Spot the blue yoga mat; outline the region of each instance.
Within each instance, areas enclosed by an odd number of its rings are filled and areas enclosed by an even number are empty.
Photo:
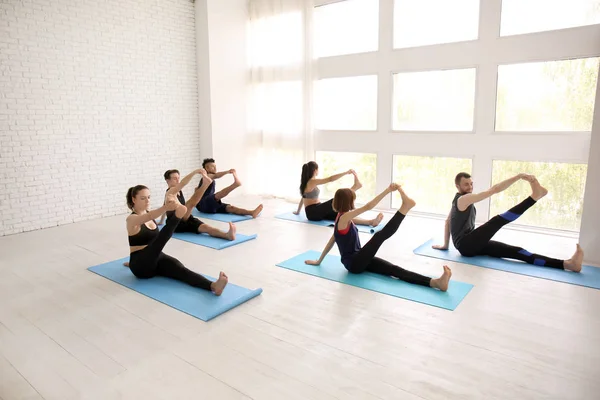
[[[327,220],[319,221],[311,221],[307,219],[303,212],[298,215],[293,214],[293,212],[287,212],[287,213],[276,215],[276,218],[292,221],[311,224],[321,226],[334,227],[334,221],[325,221]],[[385,225],[388,222],[384,219],[378,226],[374,227],[363,225],[356,225],[359,232],[368,233],[374,234],[382,229]]]
[[[467,283],[451,280],[448,291],[443,292],[430,288],[405,282],[394,278],[367,272],[360,274],[352,274],[347,271],[342,264],[339,256],[327,255],[319,267],[305,264],[304,260],[317,260],[321,253],[311,250],[278,264],[281,267],[315,276],[334,281],[401,298],[446,309],[454,310],[470,291],[473,285]]]
[[[211,292],[190,286],[182,282],[163,277],[156,277],[148,279],[137,279],[128,268],[123,266],[123,262],[129,261],[129,257],[118,260],[91,267],[88,270],[153,299],[204,321],[208,321],[245,302],[261,294],[262,288],[252,290],[229,283],[225,288],[221,296],[216,296]],[[216,279],[204,274],[204,276],[213,281]]]
[[[211,214],[199,212],[197,209],[193,209],[191,214],[201,219],[209,219],[224,222],[233,222],[233,223],[247,220],[252,219],[252,216],[246,215],[225,214],[219,213]]]
[[[256,238],[257,234],[251,235],[236,234],[236,239],[232,241],[224,239],[212,237],[207,234],[183,233],[174,233],[172,237],[174,238],[203,246],[208,247],[219,250],[233,246]]]
[[[414,254],[445,260],[504,271],[534,277],[577,285],[598,289],[600,289],[600,268],[589,266],[583,266],[580,273],[576,273],[559,269],[531,265],[518,261],[495,258],[487,256],[464,257],[451,245],[449,250],[437,250],[430,247],[434,244],[434,240],[430,240],[425,243],[414,250]]]

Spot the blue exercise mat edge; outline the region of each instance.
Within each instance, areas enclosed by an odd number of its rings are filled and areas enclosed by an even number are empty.
[[[200,219],[208,219],[227,223],[230,222],[234,223],[248,220],[253,219],[252,216],[246,215],[227,214],[219,213],[211,214],[199,212],[195,207],[192,211],[192,215]]]
[[[174,233],[172,237],[174,239],[180,240],[206,247],[218,250],[220,250],[234,246],[257,238],[257,234],[250,235],[236,234],[236,239],[232,241],[224,239],[212,237],[207,234],[183,233]],[[210,244],[214,242],[214,246]]]
[[[474,286],[469,283],[451,280],[448,292],[441,292],[437,290],[404,282],[394,278],[367,272],[360,274],[351,274],[347,272],[337,255],[327,255],[320,266],[312,266],[304,264],[304,260],[311,259],[318,259],[321,253],[314,250],[309,250],[275,265],[279,267],[347,285],[395,297],[452,311],[460,305]],[[367,286],[389,286],[390,283],[392,289],[387,291]],[[325,275],[329,272],[330,277],[311,272],[313,268],[314,272],[323,271]],[[338,274],[337,280],[333,275]],[[408,292],[403,294],[403,290]],[[339,278],[343,277],[346,281]]]
[[[229,298],[224,296],[228,288],[235,288],[236,291],[244,291],[244,294],[231,299],[231,301],[216,310],[211,311],[207,311],[201,314],[199,311],[193,312],[186,311],[181,305],[177,306],[147,293],[129,286],[123,282],[101,273],[102,266],[112,265],[117,266],[129,274],[136,279],[127,267],[123,266],[124,262],[129,261],[129,256],[121,259],[115,260],[92,266],[86,269],[95,274],[122,286],[139,294],[203,321],[207,322],[258,296],[263,292],[263,288],[249,289],[229,282],[221,296],[216,296],[201,289],[191,287],[182,282],[163,277],[158,277],[147,279],[139,279],[145,283],[161,282],[157,284],[168,282],[167,285],[184,287],[188,290],[199,291],[199,297],[204,294],[215,297],[216,301]],[[216,278],[203,274],[201,274],[213,282]]]
[[[596,289],[600,289],[600,268],[586,265],[583,266],[580,273],[576,273],[553,268],[534,266],[522,262],[503,259],[499,259],[486,256],[464,257],[451,245],[449,250],[440,250],[432,249],[431,246],[436,240],[430,239],[412,251],[415,253],[413,254],[449,261],[461,263],[479,267],[492,269],[531,277],[544,279]]]
[[[333,227],[334,225],[334,221],[323,220],[321,221],[312,221],[308,220],[304,214],[296,215],[291,212],[287,212],[276,215],[275,218],[296,222],[309,224],[318,226]],[[364,225],[356,225],[359,232],[374,234],[382,229],[389,220],[384,219],[377,227],[373,227]]]

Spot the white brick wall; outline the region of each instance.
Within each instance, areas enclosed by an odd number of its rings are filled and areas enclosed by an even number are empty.
[[[153,190],[154,205],[160,205],[165,186],[162,176],[165,169],[178,168],[184,173],[198,166],[200,160],[194,6],[189,0],[0,0],[0,236],[126,212],[125,193],[130,185],[145,184]]]

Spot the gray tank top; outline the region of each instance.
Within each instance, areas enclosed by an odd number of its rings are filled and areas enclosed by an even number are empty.
[[[452,239],[455,247],[458,249],[463,238],[475,228],[476,210],[474,204],[469,205],[465,211],[461,211],[458,209],[457,202],[462,195],[457,193],[453,199],[450,220],[450,226]]]
[[[302,196],[303,198],[308,199],[318,199],[320,193],[320,189],[317,187],[315,187],[311,192],[305,193]]]

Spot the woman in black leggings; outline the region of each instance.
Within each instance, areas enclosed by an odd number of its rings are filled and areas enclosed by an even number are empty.
[[[336,242],[340,252],[342,263],[350,273],[358,274],[367,271],[383,275],[395,277],[406,282],[446,291],[452,274],[449,267],[444,266],[444,271],[441,277],[433,279],[402,268],[375,256],[381,245],[395,233],[409,210],[416,205],[415,201],[408,197],[399,185],[392,183],[386,190],[361,208],[354,209],[354,202],[355,196],[354,192],[348,189],[337,189],[333,202],[333,206],[339,213],[337,217],[333,234],[318,260],[305,260],[306,264],[318,266]],[[351,219],[374,207],[388,194],[396,190],[400,193],[402,200],[402,205],[389,222],[367,242],[365,246],[361,248],[358,232]]]
[[[317,186],[335,181],[351,173],[354,177],[354,183],[350,190],[356,193],[362,186],[355,171],[351,169],[345,172],[334,175],[321,179],[317,178],[319,170],[317,162],[311,161],[303,165],[301,177],[300,192],[302,196],[297,211],[293,214],[298,215],[304,204],[307,219],[311,221],[320,221],[324,220],[335,221],[337,214],[332,207],[333,199],[323,203],[319,201],[320,190]],[[377,217],[371,220],[359,218],[353,219],[354,223],[360,225],[377,226],[383,220],[383,214],[379,213]]]
[[[201,196],[212,181],[203,169],[198,169],[185,177],[179,185],[168,190],[164,206],[149,212],[150,202],[150,191],[146,186],[138,185],[129,189],[126,196],[128,206],[133,212],[126,218],[126,224],[130,248],[130,255],[129,268],[137,278],[146,279],[158,276],[163,276],[184,282],[192,286],[211,291],[219,297],[228,283],[228,276],[221,272],[217,281],[213,282],[203,276],[188,269],[178,260],[163,253],[163,248],[171,237],[180,221],[191,213],[191,208],[181,204],[177,199],[176,194],[197,174],[203,175],[203,185],[196,190],[195,196]],[[167,211],[174,211],[174,215],[169,219],[165,227],[159,231],[155,220]]]

